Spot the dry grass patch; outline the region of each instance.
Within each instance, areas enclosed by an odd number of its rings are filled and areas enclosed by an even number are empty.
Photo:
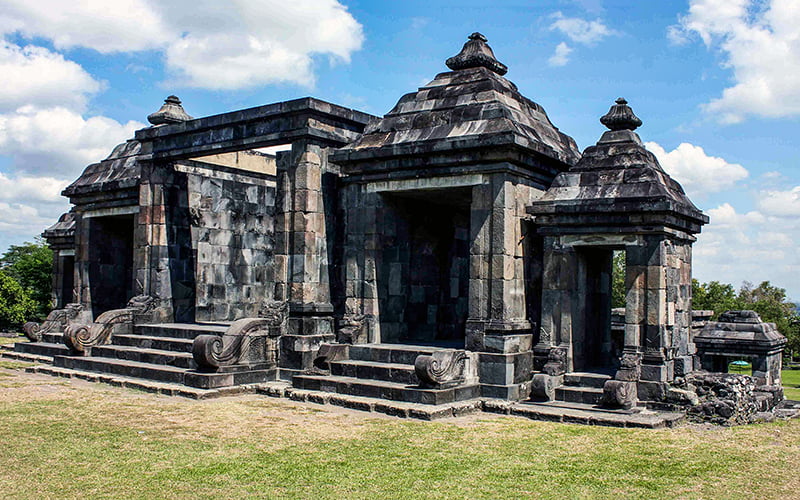
[[[0,490],[9,498],[236,498],[240,497],[287,498],[710,498],[791,498],[800,488],[795,469],[800,460],[800,421],[725,429],[698,426],[656,431],[605,428],[548,423],[486,414],[433,423],[386,418],[329,407],[319,407],[263,397],[248,396],[202,401],[173,398],[68,380],[65,385],[46,384],[51,378],[17,372],[22,386],[0,389],[0,435],[4,436],[6,453],[0,455]]]

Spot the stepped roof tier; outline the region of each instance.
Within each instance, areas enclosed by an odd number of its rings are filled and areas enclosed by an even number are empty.
[[[553,159],[561,171],[578,161],[580,155],[574,140],[561,132],[554,126],[541,106],[522,95],[514,84],[502,76],[508,69],[496,59],[482,34],[474,33],[459,54],[446,61],[452,71],[438,74],[432,82],[402,97],[393,109],[383,117],[368,124],[363,134],[354,142],[335,154],[335,162],[346,165],[405,155],[435,154],[440,155],[471,149],[491,147],[515,148],[521,154],[541,158],[551,164]],[[463,166],[465,157],[458,155],[458,160]],[[486,159],[475,157],[475,163]]]

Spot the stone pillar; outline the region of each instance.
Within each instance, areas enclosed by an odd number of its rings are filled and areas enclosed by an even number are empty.
[[[90,218],[84,218],[81,211],[75,211],[75,231],[74,235],[75,241],[75,264],[74,276],[75,280],[74,287],[77,295],[72,299],[83,306],[83,310],[88,322],[92,322],[94,317],[92,309],[89,263]]]
[[[320,344],[334,340],[334,324],[328,268],[328,246],[326,226],[326,201],[323,195],[322,177],[327,168],[327,149],[310,141],[297,141],[292,146],[291,152],[281,155],[278,162],[279,211],[277,219],[276,268],[281,270],[276,275],[276,299],[289,301],[289,316],[286,334],[281,337],[281,367],[291,371],[310,369]]]
[[[627,263],[626,287],[627,291],[625,353],[632,356],[638,351],[641,355],[641,373],[638,385],[639,398],[643,400],[662,400],[666,393],[667,383],[674,379],[674,363],[675,351],[672,347],[672,338],[675,325],[678,280],[676,276],[677,268],[668,272],[668,250],[672,244],[661,235],[649,235],[644,238],[643,245],[626,247]],[[667,274],[671,277],[669,288],[674,300],[668,300]]]
[[[143,164],[139,193],[139,212],[135,218],[134,237],[134,295],[149,295],[157,301],[152,318],[156,322],[194,322],[194,267],[190,249],[192,244],[190,230],[188,198],[185,176],[176,174],[170,165]]]
[[[531,325],[526,316],[524,263],[521,226],[524,203],[528,201],[530,188],[517,185],[502,175],[493,175],[490,182],[473,188],[470,229],[471,233],[469,314],[466,326],[466,349],[479,351],[479,374],[483,396],[510,399],[526,398],[529,394],[533,358]],[[517,191],[525,191],[523,196]]]

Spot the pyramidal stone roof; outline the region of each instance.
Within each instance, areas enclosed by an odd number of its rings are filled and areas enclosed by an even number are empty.
[[[137,160],[141,150],[141,144],[135,140],[129,140],[116,146],[108,157],[100,162],[88,165],[79,178],[65,188],[61,195],[70,197],[92,192],[130,188],[137,185],[140,174],[140,166]]]
[[[663,170],[654,154],[645,148],[635,129],[642,125],[642,121],[635,115],[625,99],[619,98],[609,111],[599,120],[608,128],[596,145],[586,148],[579,162],[568,170],[557,175],[547,192],[528,209],[538,224],[572,226],[605,224],[614,232],[621,226],[669,226],[692,234],[700,232],[700,226],[708,222],[708,218],[688,198],[680,185]],[[642,214],[649,214],[648,218],[642,218]]]
[[[432,82],[402,97],[393,109],[382,118],[368,124],[362,136],[337,154],[337,162],[367,157],[356,153],[367,152],[379,156],[425,153],[425,147],[440,151],[488,145],[517,145],[568,165],[574,164],[580,155],[574,140],[561,132],[554,126],[541,106],[520,94],[516,86],[504,77],[507,67],[496,59],[484,36],[473,32],[459,54],[446,60],[451,71],[438,74]]]

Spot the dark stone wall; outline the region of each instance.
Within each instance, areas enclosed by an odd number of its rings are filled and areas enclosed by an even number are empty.
[[[89,225],[89,281],[91,289],[91,307],[95,318],[104,312],[113,309],[124,308],[133,294],[133,246],[134,218],[131,214],[120,216],[96,217],[88,219]]]
[[[201,321],[228,320],[256,316],[265,299],[271,298],[274,290],[274,227],[276,190],[274,181],[255,178],[250,183],[246,176],[209,176],[190,174],[188,178],[189,206],[192,228],[192,244],[196,252],[196,314],[196,319]]]
[[[378,226],[381,233],[382,250],[378,273],[377,291],[380,304],[382,341],[387,342],[421,341],[426,342],[463,339],[468,310],[469,290],[469,209],[434,204],[421,199],[384,196],[385,206],[377,208]]]

